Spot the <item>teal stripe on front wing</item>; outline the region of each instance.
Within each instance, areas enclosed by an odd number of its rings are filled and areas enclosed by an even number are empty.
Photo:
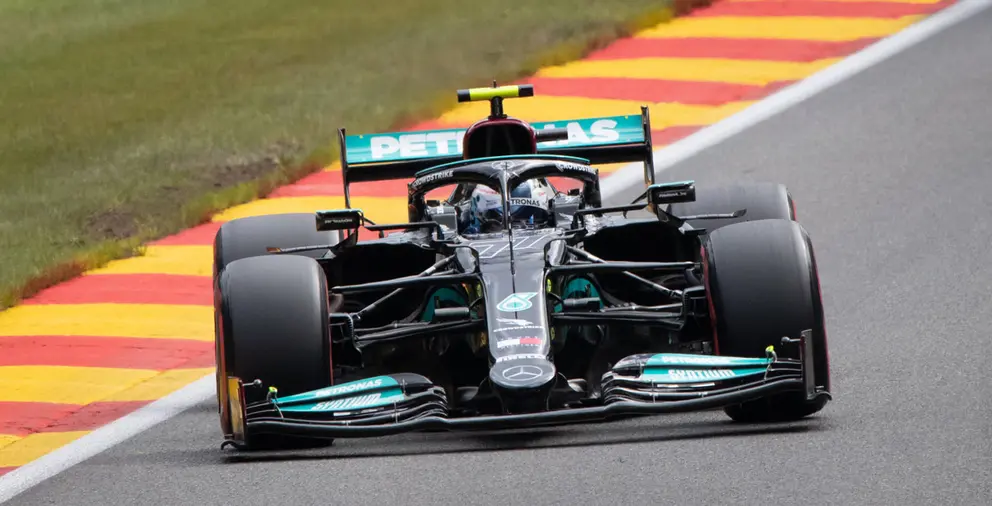
[[[349,411],[380,407],[403,401],[406,397],[400,389],[393,389],[380,392],[361,394],[310,404],[304,404],[282,407],[281,412],[316,412]]]
[[[726,367],[734,368],[743,367],[765,367],[772,362],[772,358],[751,358],[724,356],[719,356],[688,354],[656,354],[649,358],[645,365],[649,367]]]
[[[758,368],[735,369],[725,368],[703,369],[661,368],[646,368],[643,373],[638,379],[642,381],[648,381],[658,383],[692,383],[720,381],[747,376],[763,374],[766,372],[766,367]]]
[[[281,397],[276,400],[277,405],[308,401],[325,400],[329,400],[347,396],[352,398],[356,394],[373,390],[380,390],[394,386],[399,386],[397,382],[392,377],[386,376],[379,376],[350,382],[309,392],[306,392],[285,397]]]

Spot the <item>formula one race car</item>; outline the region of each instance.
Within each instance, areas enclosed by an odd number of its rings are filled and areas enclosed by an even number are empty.
[[[749,184],[697,189],[692,181],[655,183],[648,114],[530,124],[503,114],[503,99],[534,95],[531,85],[459,90],[459,101],[489,100],[491,115],[467,129],[349,136],[339,131],[346,209],[244,218],[225,223],[216,235],[214,267],[218,402],[225,443],[244,450],[316,443],[342,437],[371,437],[418,430],[497,429],[605,420],[619,417],[721,408],[736,421],[796,420],[821,410],[830,398],[828,354],[819,282],[812,243],[796,219],[792,198],[781,184]],[[408,179],[409,223],[376,224],[350,203],[349,184],[390,179]],[[643,162],[647,189],[630,206],[602,207],[597,163]],[[443,188],[452,188],[445,200],[427,198]]]

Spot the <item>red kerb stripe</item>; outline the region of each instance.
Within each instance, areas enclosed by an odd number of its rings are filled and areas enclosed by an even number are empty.
[[[1,336],[0,341],[0,366],[24,365],[99,367],[164,370],[181,367],[207,367],[213,364],[213,346],[210,342],[174,339],[150,339],[94,336]]]
[[[24,305],[41,304],[66,304],[111,303],[209,305],[213,304],[212,278],[208,276],[196,276],[161,274],[104,274],[78,277],[40,292],[35,296],[24,301]]]
[[[92,430],[128,414],[151,401],[128,401],[126,402],[98,402],[84,406],[37,402],[0,402],[0,433],[16,435],[21,437],[38,432],[62,432]]]
[[[674,81],[650,79],[610,78],[535,78],[531,80],[542,96],[561,96],[606,99],[641,101],[650,103],[665,102],[673,102],[696,105],[718,105],[741,100],[752,100],[768,94],[766,86],[758,86],[716,82],[692,81]]]
[[[150,243],[154,245],[212,245],[214,238],[222,223],[215,222],[208,223],[184,230],[178,233]]]
[[[343,196],[343,190],[341,171],[323,171],[308,176],[293,184],[278,189],[271,194],[269,198],[320,196]],[[350,197],[390,197],[406,195],[409,179],[351,183],[350,188]]]
[[[876,41],[872,38],[841,42],[821,41],[763,39],[690,38],[676,39],[632,38],[620,40],[603,49],[588,55],[587,60],[605,60],[647,58],[708,58],[802,62],[809,62],[821,59],[842,57],[859,50]]]

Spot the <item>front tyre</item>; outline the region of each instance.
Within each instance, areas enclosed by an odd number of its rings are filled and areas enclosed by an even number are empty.
[[[830,386],[828,355],[822,300],[813,248],[807,232],[797,223],[783,218],[735,223],[722,227],[709,234],[702,247],[704,278],[707,289],[715,344],[719,354],[746,357],[764,357],[767,345],[779,346],[783,336],[797,339],[802,331],[812,328],[814,353],[814,370],[817,389],[829,392]],[[726,408],[726,412],[734,421],[748,422],[788,421],[802,418],[823,409],[828,396],[819,396],[815,401],[807,401],[804,392],[779,395]]]
[[[232,262],[222,271],[218,284],[219,297],[217,345],[219,350],[218,374],[221,385],[226,385],[226,376],[236,376],[246,383],[261,379],[264,388],[245,388],[246,404],[263,400],[268,386],[278,387],[279,396],[284,396],[323,388],[332,385],[331,353],[328,320],[327,284],[323,270],[315,260],[308,257],[289,255],[244,258]],[[249,447],[254,449],[291,446],[300,447],[298,439],[246,434]],[[220,406],[227,406],[227,391],[223,388],[217,391]],[[227,433],[230,429],[230,415],[222,411],[222,427]]]

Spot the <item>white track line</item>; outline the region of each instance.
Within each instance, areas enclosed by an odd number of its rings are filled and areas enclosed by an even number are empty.
[[[702,151],[803,101],[979,12],[992,5],[992,0],[964,0],[935,14],[850,56],[838,63],[766,98],[738,113],[655,152],[656,171],[662,171]],[[150,428],[215,395],[215,379],[211,374],[137,410],[17,469],[0,478],[0,504],[45,480]],[[603,193],[607,196],[643,184],[643,174],[639,163],[622,168],[602,181]]]
[[[213,396],[215,392],[215,374],[210,374],[180,389],[98,429],[27,464],[16,469],[0,478],[0,504],[33,486],[154,426]]]

